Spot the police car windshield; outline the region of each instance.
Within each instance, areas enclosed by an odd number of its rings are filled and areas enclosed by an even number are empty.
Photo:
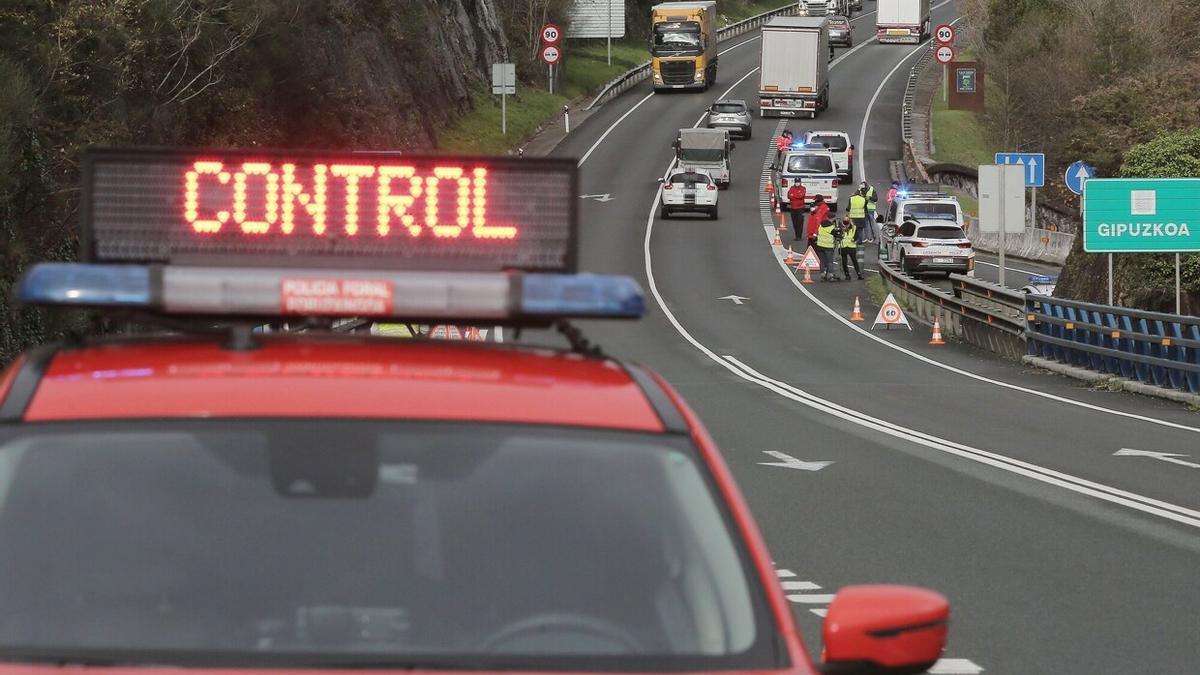
[[[933,226],[924,226],[917,229],[916,235],[918,238],[931,239],[965,239],[966,236],[962,228],[954,226],[938,225]]]
[[[811,137],[810,142],[825,145],[832,151],[841,152],[847,150],[848,144],[845,138],[839,135],[817,135]]]
[[[832,159],[829,155],[809,154],[801,154],[788,157],[786,169],[787,173],[833,173],[834,169]]]
[[[905,214],[916,219],[948,220],[957,222],[958,214],[957,207],[951,203],[909,202],[904,205]]]
[[[682,184],[686,186],[702,184],[710,184],[711,178],[705,174],[695,173],[678,173],[671,176],[669,183],[674,184]]]
[[[482,669],[566,669],[583,661],[605,671],[742,670],[780,667],[762,588],[748,572],[748,559],[687,440],[656,435],[523,426],[332,420],[200,420],[51,424],[0,430],[0,589],[6,620],[0,623],[0,660],[71,658],[206,667],[459,667],[464,661]]]

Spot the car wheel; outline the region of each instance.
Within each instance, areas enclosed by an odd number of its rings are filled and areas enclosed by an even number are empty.
[[[748,127],[745,130],[744,137],[747,141],[748,140],[752,138],[752,129]]]
[[[709,212],[709,220],[718,220],[718,206],[714,205]]]
[[[670,219],[670,212],[665,204],[661,208],[661,219]]]

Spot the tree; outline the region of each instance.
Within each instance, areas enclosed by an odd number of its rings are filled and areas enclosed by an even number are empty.
[[[1185,177],[1200,177],[1200,126],[1190,131],[1166,134],[1146,143],[1135,146],[1126,153],[1120,174],[1124,177],[1149,177],[1162,178]]]

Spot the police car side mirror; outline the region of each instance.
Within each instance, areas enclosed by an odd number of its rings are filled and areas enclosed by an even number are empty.
[[[665,183],[665,180],[661,177],[657,179],[657,183],[661,184]]]

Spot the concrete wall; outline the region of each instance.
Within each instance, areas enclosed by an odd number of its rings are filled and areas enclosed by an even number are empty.
[[[1018,233],[1005,233],[1005,254],[1017,257],[1060,265],[1064,263],[1074,243],[1075,235],[1038,228],[1027,228]],[[967,234],[977,250],[994,253],[1000,250],[998,233],[985,233],[978,231],[978,218],[968,217],[966,225]]]

